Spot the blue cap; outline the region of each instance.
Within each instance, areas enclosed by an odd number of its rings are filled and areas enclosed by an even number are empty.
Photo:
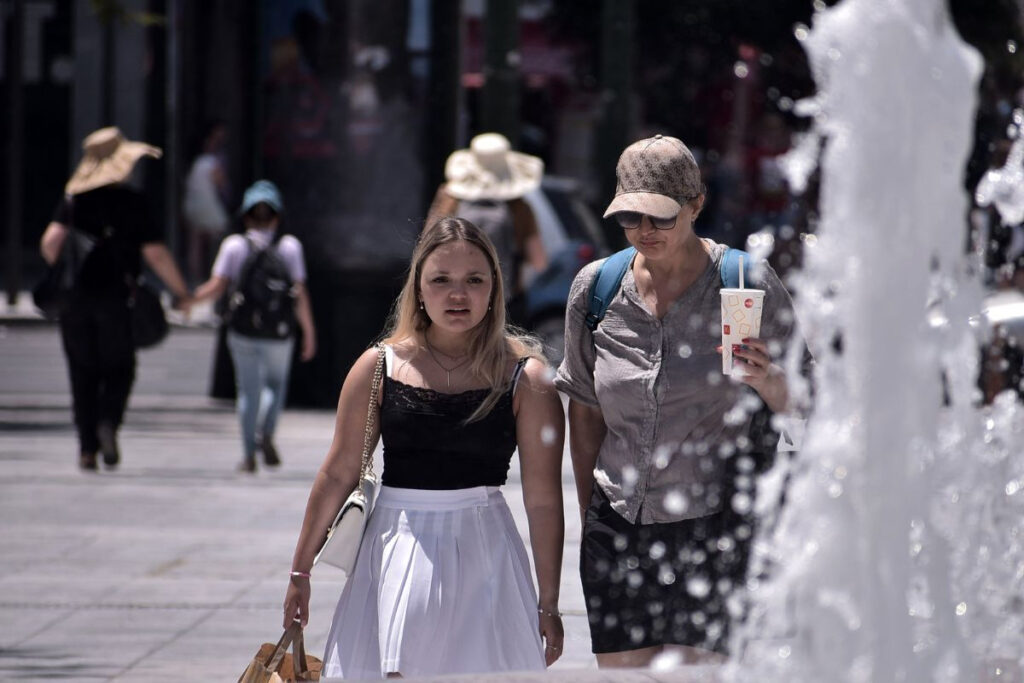
[[[271,207],[275,212],[279,214],[283,212],[283,202],[280,191],[274,183],[268,180],[258,180],[251,185],[245,192],[243,198],[240,213],[244,215],[259,203],[264,203]]]

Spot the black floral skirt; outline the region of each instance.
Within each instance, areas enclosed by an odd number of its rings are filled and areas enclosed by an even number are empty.
[[[753,530],[751,520],[728,509],[709,516],[669,523],[631,524],[612,509],[606,495],[595,485],[582,532],[580,567],[594,653],[619,652],[666,644],[690,646],[727,654],[730,617],[742,611],[740,593],[744,584]]]

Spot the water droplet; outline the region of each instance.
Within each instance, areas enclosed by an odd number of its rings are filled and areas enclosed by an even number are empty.
[[[791,646],[783,646],[779,648],[778,653],[780,659],[788,659],[791,654]]]
[[[677,491],[671,491],[666,495],[664,503],[666,511],[674,515],[681,514],[687,510],[688,506],[688,502],[684,495]]]
[[[633,487],[638,480],[639,475],[637,469],[631,465],[627,465],[623,467],[622,473],[623,481],[625,487]]]
[[[653,671],[673,671],[679,667],[683,666],[685,663],[682,656],[679,652],[670,651],[660,653],[651,661],[650,668]]]
[[[828,487],[828,494],[830,498],[834,499],[838,499],[842,495],[843,491],[843,487],[837,482],[832,482]]]
[[[628,541],[625,536],[620,534],[616,534],[613,540],[613,544],[616,550],[620,552],[625,550],[628,545]]]
[[[740,61],[734,65],[734,75],[738,78],[742,79],[746,78],[749,74],[749,69],[744,62]]]
[[[649,550],[649,556],[654,560],[660,560],[665,554],[667,549],[665,544],[660,541],[656,541],[651,546]]]
[[[798,41],[803,41],[807,39],[809,35],[809,30],[807,26],[799,22],[795,27],[794,31],[794,35]]]
[[[710,592],[711,586],[709,581],[705,577],[696,576],[687,579],[686,584],[687,592],[692,596],[698,599],[704,599]]]
[[[671,446],[665,445],[661,445],[656,450],[654,456],[654,464],[657,469],[665,469],[669,464],[674,450]]]
[[[1007,51],[1012,54],[1016,53],[1017,49],[1017,45],[1016,41],[1012,40],[1007,40]]]
[[[1021,488],[1021,483],[1017,480],[1013,480],[1006,484],[1005,491],[1007,496],[1012,496],[1019,492]]]
[[[731,501],[732,509],[739,514],[748,514],[752,508],[752,498],[749,494],[740,492],[733,496]]]
[[[556,428],[550,425],[546,425],[540,430],[540,435],[543,445],[550,446],[555,444],[557,437],[557,432]]]
[[[964,616],[967,611],[967,606],[966,602],[960,602],[956,607],[956,616]]]
[[[828,58],[833,61],[837,61],[842,57],[841,53],[838,49],[833,47],[828,50],[827,53]]]
[[[661,566],[659,570],[658,579],[659,583],[663,585],[672,585],[676,580],[676,574],[671,570],[667,564]]]
[[[680,357],[685,359],[690,357],[693,353],[692,349],[689,345],[685,344],[681,344],[678,349],[678,354]]]
[[[631,571],[627,576],[627,582],[630,587],[634,589],[640,588],[643,583],[643,576],[641,572],[637,571]]]

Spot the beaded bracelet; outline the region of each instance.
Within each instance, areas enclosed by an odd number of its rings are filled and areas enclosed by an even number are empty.
[[[289,576],[293,577],[310,578],[310,573],[301,571],[291,571]]]
[[[562,613],[556,610],[552,611],[546,610],[538,606],[538,613],[545,616],[555,617],[560,618],[562,617]]]

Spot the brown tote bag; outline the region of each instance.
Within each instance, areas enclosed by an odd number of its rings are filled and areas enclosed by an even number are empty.
[[[319,681],[322,664],[321,660],[305,653],[301,621],[295,620],[284,632],[277,644],[264,643],[239,679],[238,683],[295,683],[301,681]],[[294,656],[286,652],[291,645]]]

